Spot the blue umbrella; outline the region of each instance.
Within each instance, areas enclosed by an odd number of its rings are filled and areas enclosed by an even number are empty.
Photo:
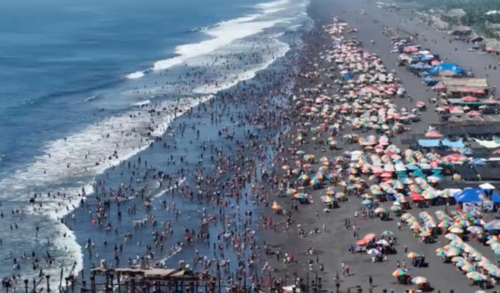
[[[485,230],[500,230],[500,220],[494,220],[490,222],[489,222],[484,225]]]
[[[362,203],[364,205],[371,205],[372,203],[373,202],[369,199],[365,199],[367,200],[363,200]]]
[[[409,170],[417,170],[421,168],[416,165],[412,164],[408,164],[404,166]]]
[[[466,156],[470,156],[473,155],[473,151],[470,149],[466,148],[464,149],[463,149],[459,152],[462,154]]]
[[[484,166],[486,165],[486,161],[485,160],[480,158],[475,158],[477,159],[474,159],[470,162],[469,163],[470,165],[479,166]]]

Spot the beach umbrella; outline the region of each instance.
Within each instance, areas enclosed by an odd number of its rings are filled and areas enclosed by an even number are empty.
[[[470,264],[469,263],[465,264],[465,265],[461,267],[461,270],[468,273],[469,272],[474,272],[475,270],[475,268]]]
[[[364,205],[371,205],[372,203],[373,202],[369,199],[365,199],[367,200],[363,200],[362,203]]]
[[[452,258],[451,261],[455,263],[462,262],[466,261],[465,258],[464,258],[460,256],[456,256]]]
[[[381,235],[386,236],[392,236],[393,234],[393,232],[388,230],[385,231],[381,233],[383,234]]]
[[[417,193],[418,192],[412,192],[414,193],[410,194],[410,198],[414,201],[422,201],[424,200],[423,196]]]
[[[425,231],[423,232],[422,232],[418,235],[421,237],[427,237],[431,235],[429,232]]]
[[[494,220],[489,222],[484,225],[484,229],[489,231],[496,230],[500,230],[500,220]]]
[[[482,281],[487,279],[487,277],[477,272],[471,272],[466,274],[467,278],[468,278],[474,281]]]
[[[294,198],[299,199],[306,199],[307,197],[307,195],[302,193],[297,193],[299,194],[295,194],[294,197]]]
[[[442,248],[438,248],[436,251],[436,255],[442,257],[446,256],[446,253]]]
[[[401,210],[402,208],[401,207],[397,205],[393,205],[391,208],[392,211],[396,212]]]
[[[460,268],[466,266],[466,265],[470,265],[470,263],[466,261],[459,261],[461,262],[456,262],[455,265]]]
[[[376,214],[386,214],[387,212],[387,210],[385,208],[381,207],[380,207],[374,210],[375,215]]]
[[[469,111],[467,114],[468,117],[478,117],[482,115],[479,111],[471,110],[473,111]]]
[[[435,130],[431,130],[433,131],[430,131],[424,134],[425,137],[428,138],[441,138],[444,136],[441,133]]]
[[[488,183],[484,183],[484,184],[479,185],[480,188],[486,190],[492,190],[496,189],[495,186],[491,185],[493,184]]]
[[[321,199],[323,202],[324,203],[332,203],[336,200],[333,197],[329,196],[322,196]]]
[[[423,277],[419,276],[417,277],[415,277],[410,281],[414,284],[418,285],[422,284],[427,283],[427,279]]]
[[[459,249],[454,247],[450,247],[450,249],[446,252],[446,256],[450,257],[460,255],[460,251]]]
[[[476,102],[478,99],[476,97],[470,96],[464,96],[466,97],[462,97],[460,100],[463,102]]]
[[[451,243],[450,241],[450,246],[457,248],[461,250],[464,248],[464,243],[462,242],[456,241],[452,241]]]
[[[372,256],[375,256],[381,253],[380,252],[380,251],[376,249],[371,249],[367,251],[367,255],[368,254]]]
[[[398,269],[396,270],[391,274],[395,277],[399,277],[407,275],[407,271],[402,269]]]
[[[294,189],[289,188],[289,189],[286,190],[286,195],[292,195],[296,194],[297,191]]]
[[[375,243],[377,244],[385,246],[389,246],[389,242],[388,242],[384,239],[380,239],[382,240],[379,240]]]
[[[421,256],[421,255],[415,252],[411,252],[407,254],[407,257],[411,259],[416,258]]]
[[[483,232],[483,228],[475,226],[471,226],[467,228],[467,232],[468,231],[474,234],[482,234]]]

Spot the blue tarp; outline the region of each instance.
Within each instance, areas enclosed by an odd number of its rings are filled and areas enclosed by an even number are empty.
[[[493,203],[497,204],[500,203],[500,195],[498,193],[494,192],[493,191],[492,198]]]
[[[434,55],[430,54],[419,54],[417,55],[420,61],[429,61],[434,59]]]
[[[352,75],[349,71],[347,74],[346,72],[343,76],[343,79],[346,80],[351,80],[353,76]]]
[[[444,146],[449,147],[460,148],[464,148],[465,146],[462,140],[455,141],[451,141],[447,139],[442,140],[436,139],[419,139],[418,142],[419,146],[424,147],[429,147],[427,148],[433,147],[437,147],[441,144]]]
[[[455,141],[451,141],[447,139],[445,139],[440,142],[445,146],[449,147],[462,148],[465,146],[462,140]]]
[[[426,84],[427,85],[431,85],[431,86],[436,84],[437,82],[438,81],[431,76],[428,76],[423,79]]]
[[[481,189],[464,189],[464,190],[455,194],[454,195],[455,200],[460,203],[467,202],[480,202],[484,199],[486,199],[485,194],[485,190]],[[493,203],[498,204],[500,203],[500,196],[498,193],[494,192],[491,195]]]
[[[450,72],[454,75],[465,75],[466,71],[458,65],[454,63],[442,63],[440,64],[435,66],[431,68],[428,72],[434,75],[438,75],[440,72],[445,71]]]
[[[429,65],[421,62],[413,64],[410,65],[410,67],[414,69],[422,70],[426,69],[425,70],[432,68],[433,67]]]
[[[438,139],[419,139],[418,142],[419,146],[424,147],[438,147],[440,143],[440,140]]]
[[[480,202],[482,201],[480,197],[484,192],[484,190],[480,189],[465,189],[455,194],[454,195],[455,200],[459,203],[468,202]]]

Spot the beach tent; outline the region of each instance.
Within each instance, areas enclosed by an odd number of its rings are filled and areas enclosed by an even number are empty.
[[[479,202],[483,201],[484,198],[485,200],[485,190],[483,189],[475,189],[467,188],[455,194],[454,195],[455,200],[460,203],[467,202]],[[492,201],[495,203],[500,203],[500,197],[496,192],[492,193]]]
[[[428,72],[434,75],[439,75],[443,73],[448,73],[451,75],[465,75],[466,71],[458,65],[454,63],[442,63],[435,66],[428,70]]]
[[[464,148],[465,146],[462,140],[461,139],[457,141],[450,141],[449,139],[445,139],[441,141],[442,145],[444,146],[456,148]]]
[[[483,194],[483,190],[477,189],[465,189],[453,195],[455,199],[458,203],[469,202],[481,202],[482,200],[480,196]]]
[[[492,190],[496,189],[495,186],[491,185],[493,184],[488,183],[484,183],[484,184],[479,185],[480,188],[486,190]]]
[[[419,146],[426,148],[438,147],[440,143],[440,140],[438,139],[419,139],[418,142]]]
[[[499,148],[500,146],[500,140],[488,141],[484,140],[474,139],[478,144],[486,148]]]

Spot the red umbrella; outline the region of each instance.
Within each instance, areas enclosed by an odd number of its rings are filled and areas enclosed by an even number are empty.
[[[446,86],[440,84],[435,86],[434,85],[433,90],[442,90],[446,89]]]
[[[476,117],[481,116],[481,113],[478,111],[473,110],[473,111],[468,112],[467,115],[467,116],[472,117]]]
[[[462,161],[465,157],[459,154],[450,154],[452,155],[448,155],[442,158],[445,159],[443,160],[450,162],[455,162]]]
[[[442,134],[435,130],[425,133],[425,137],[428,138],[441,138],[443,137]]]
[[[413,194],[410,194],[410,198],[414,201],[422,201],[424,200],[423,196],[415,192],[411,193]]]
[[[486,99],[482,101],[483,103],[488,104],[496,104],[500,103],[500,101],[499,100],[491,99]]]
[[[385,171],[380,175],[380,177],[389,178],[387,177],[392,177],[392,174],[389,172]]]
[[[470,96],[466,96],[460,99],[462,100],[460,101],[465,102],[476,102],[478,99],[476,97]]]

